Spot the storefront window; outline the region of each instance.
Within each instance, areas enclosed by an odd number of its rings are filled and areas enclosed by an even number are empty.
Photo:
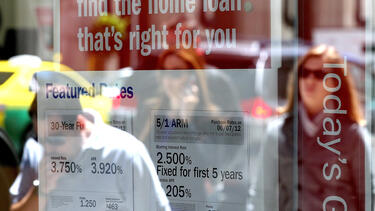
[[[0,195],[6,200],[0,202],[1,210],[27,210],[50,211],[75,210],[123,210],[224,211],[235,210],[373,210],[373,185],[374,81],[374,3],[369,0],[306,1],[302,0],[86,0],[16,0],[12,1],[0,0],[0,138],[2,145]]]

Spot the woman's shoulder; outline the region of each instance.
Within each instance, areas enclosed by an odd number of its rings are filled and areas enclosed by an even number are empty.
[[[355,137],[364,139],[368,137],[369,135],[369,133],[365,126],[355,122],[351,121],[341,121],[341,130],[344,138],[345,137],[351,137],[355,138]]]

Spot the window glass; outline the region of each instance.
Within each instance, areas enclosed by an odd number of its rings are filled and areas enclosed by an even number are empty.
[[[314,0],[146,0],[0,0],[0,65],[2,70],[0,77],[0,138],[7,146],[0,161],[1,188],[0,195],[9,200],[0,203],[4,210],[31,210],[48,211],[71,210],[166,210],[201,211],[236,210],[373,210],[373,175],[374,99],[375,35],[374,2],[370,0]]]

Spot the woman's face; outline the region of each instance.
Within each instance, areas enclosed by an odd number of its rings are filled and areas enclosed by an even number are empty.
[[[162,82],[164,91],[168,97],[170,105],[172,109],[190,110],[195,107],[199,100],[198,95],[198,87],[195,82],[193,73],[184,71],[189,69],[189,65],[182,59],[176,55],[172,54],[167,56],[163,65],[164,69],[169,70],[177,70],[172,72],[169,72],[163,75]]]
[[[301,71],[299,75],[299,91],[303,105],[304,105],[306,110],[310,115],[314,115],[320,112],[323,108],[323,100],[329,93],[324,89],[323,84],[323,79],[325,74],[323,71],[323,62],[321,58],[317,57],[312,57],[307,60],[303,66]]]
[[[184,71],[183,70],[188,68],[188,66],[185,61],[181,59],[181,58],[174,54],[173,54],[166,56],[163,66],[165,70],[176,70],[178,71],[169,72],[163,75],[163,87],[166,93],[170,99],[172,99],[182,97],[181,95],[181,91],[185,88],[185,85],[188,80],[188,74]]]

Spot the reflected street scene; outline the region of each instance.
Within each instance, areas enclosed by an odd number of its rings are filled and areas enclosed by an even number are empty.
[[[374,163],[375,73],[375,3],[371,0],[281,0],[29,0],[0,0],[0,194],[0,211],[63,211],[67,210],[120,211],[281,211],[337,210],[373,211],[375,197]]]

